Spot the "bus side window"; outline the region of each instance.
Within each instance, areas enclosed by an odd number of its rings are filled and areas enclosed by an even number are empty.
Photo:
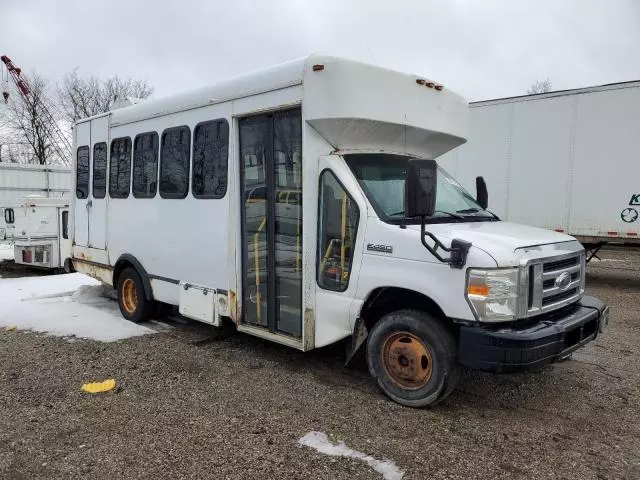
[[[134,143],[133,174],[133,178],[132,193],[135,198],[151,198],[155,197],[157,190],[158,164],[158,150],[159,142],[157,132],[150,132],[136,136]]]
[[[79,199],[85,199],[88,197],[89,185],[89,146],[82,146],[77,149],[76,176],[76,197]]]
[[[345,291],[348,286],[359,217],[359,210],[357,205],[330,170],[323,170],[320,179],[318,246],[318,265],[317,280],[320,287],[328,290]]]
[[[223,119],[198,124],[194,131],[192,193],[195,198],[222,198],[226,194],[227,186],[228,148],[229,126],[227,120]]]
[[[189,187],[190,153],[190,131],[188,127],[184,126],[167,129],[163,132],[161,140],[160,167],[160,197],[170,199],[182,199],[187,196]]]
[[[106,179],[107,157],[107,144],[104,142],[94,144],[93,157],[93,197],[96,199],[101,199],[106,197]]]
[[[64,210],[62,213],[62,235],[63,239],[68,239],[68,222],[69,214],[68,210]]]
[[[5,222],[8,224],[13,224],[15,220],[15,216],[14,211],[12,208],[7,208],[4,210],[4,214]]]
[[[114,139],[111,144],[109,175],[109,196],[112,198],[119,198],[123,199],[128,197],[130,192],[131,166],[131,139],[128,137]]]

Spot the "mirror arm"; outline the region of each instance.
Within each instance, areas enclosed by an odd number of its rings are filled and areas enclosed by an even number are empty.
[[[453,268],[462,268],[466,263],[468,252],[472,245],[470,242],[465,241],[458,239],[453,239],[451,243],[451,248],[447,247],[436,237],[431,233],[426,231],[425,217],[421,217],[421,241],[424,247],[437,259],[443,263],[447,263]],[[450,252],[449,258],[443,258],[437,251],[439,247],[446,252]],[[434,241],[434,247],[430,246],[426,241],[425,236],[427,236]]]

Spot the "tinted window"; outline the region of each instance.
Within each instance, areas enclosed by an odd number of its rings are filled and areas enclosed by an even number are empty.
[[[89,146],[82,146],[77,149],[76,176],[76,197],[79,199],[84,199],[88,197],[89,183]]]
[[[105,142],[94,144],[93,157],[93,197],[101,199],[105,197],[106,193],[106,179],[107,157],[107,146]]]
[[[318,260],[318,283],[320,287],[330,290],[343,291],[347,289],[349,280],[359,216],[359,211],[357,205],[338,181],[332,172],[326,170],[321,174],[319,198]]]
[[[109,175],[109,194],[111,198],[127,198],[129,195],[131,171],[131,139],[127,137],[113,140],[111,144]]]
[[[225,195],[227,187],[228,144],[229,128],[228,123],[225,119],[198,124],[194,131],[193,164],[193,171],[192,194],[198,198],[221,198]]]
[[[164,198],[185,198],[188,192],[189,176],[190,132],[189,127],[178,127],[166,130],[162,133],[161,152],[160,181],[160,195]]]
[[[68,239],[68,222],[69,212],[66,210],[62,212],[62,235],[64,239]]]
[[[139,135],[135,138],[134,145],[133,170],[133,180],[132,191],[135,198],[153,198],[156,194],[157,188],[158,166],[158,134],[154,132]]]
[[[14,210],[10,208],[8,208],[4,210],[4,214],[5,222],[8,224],[13,224],[15,220]]]

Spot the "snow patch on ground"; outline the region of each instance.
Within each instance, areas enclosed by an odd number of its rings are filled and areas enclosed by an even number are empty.
[[[110,298],[114,300],[116,299],[115,292],[111,286],[104,284],[97,285],[82,285],[72,294],[72,300],[78,303],[87,304],[104,304],[106,299]]]
[[[316,450],[321,453],[332,456],[349,457],[362,461],[368,465],[375,471],[381,474],[384,480],[401,480],[403,476],[403,472],[399,470],[395,463],[389,460],[378,460],[371,456],[347,447],[343,442],[335,443],[331,442],[324,432],[311,431],[303,437],[299,439],[298,443]]]
[[[113,301],[111,288],[91,278],[79,273],[59,275],[8,279],[0,279],[0,327],[16,326],[19,330],[31,330],[59,336],[72,336],[107,342],[153,333],[151,329],[133,323],[122,318],[117,303]]]

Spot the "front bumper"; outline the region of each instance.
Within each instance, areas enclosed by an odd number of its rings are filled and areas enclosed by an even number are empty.
[[[460,364],[473,369],[503,373],[519,371],[537,367],[559,360],[589,342],[595,339],[609,322],[609,307],[596,298],[585,296],[579,302],[559,310],[535,318],[535,323],[527,322],[517,323],[508,328],[496,328],[473,326],[461,326],[458,356]]]

